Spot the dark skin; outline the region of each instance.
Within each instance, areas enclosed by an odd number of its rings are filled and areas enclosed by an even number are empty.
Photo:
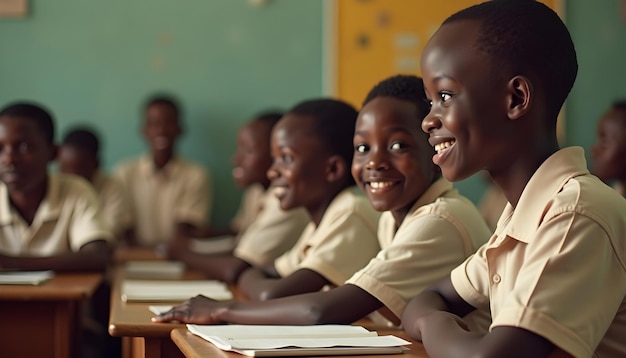
[[[626,170],[621,162],[626,154],[626,109],[613,108],[605,113],[598,122],[597,131],[597,138],[591,152],[593,161],[591,172],[603,181],[608,182],[612,180],[616,180],[620,183],[622,187],[626,187]]]
[[[0,178],[8,188],[10,204],[28,224],[32,224],[36,213],[47,192],[48,180],[47,166],[50,161],[54,160],[57,151],[55,146],[47,140],[44,134],[34,121],[27,118],[21,118],[5,116],[0,118]],[[78,252],[42,257],[0,255],[0,269],[6,269],[73,271],[103,271],[106,267],[108,255],[108,249],[107,242],[103,239],[93,241],[82,246]]]
[[[270,144],[271,128],[267,122],[253,120],[241,128],[238,135],[238,142],[237,151],[233,158],[233,176],[239,187],[245,188],[257,183],[261,184],[266,190],[270,184],[266,174],[271,165]],[[215,279],[229,283],[235,283],[243,271],[252,266],[247,262],[231,254],[219,255],[204,255],[195,253],[189,250],[188,240],[174,240],[173,247],[171,244],[169,252],[171,258],[179,260],[191,267],[205,274],[208,278]],[[235,231],[223,231],[211,230],[203,234],[212,234],[205,236],[224,235],[228,234],[236,235]]]
[[[94,176],[99,167],[98,159],[94,154],[72,145],[64,144],[59,149],[57,161],[59,165],[59,171],[62,173],[77,175],[82,177],[91,183]]]
[[[412,103],[385,97],[380,97],[368,103],[362,110],[357,121],[354,140],[355,155],[351,171],[355,180],[378,210],[391,211],[398,227],[410,208],[437,177],[439,171],[430,161],[432,150],[415,124],[417,113]],[[153,318],[157,322],[180,321],[189,323],[212,324],[225,322],[243,324],[283,324],[304,325],[338,323],[349,324],[382,307],[381,313],[396,324],[400,322],[377,298],[359,287],[351,284],[346,284],[324,292],[316,292],[257,302],[216,302],[202,296],[195,297],[163,315]],[[372,182],[393,183],[385,185],[385,189],[371,189]]]
[[[326,210],[338,194],[350,185],[349,170],[345,162],[340,156],[329,152],[328,148],[315,135],[312,117],[287,114],[276,125],[272,133],[271,148],[273,163],[267,174],[280,202],[281,209],[289,210],[304,206],[314,225],[318,227]],[[270,299],[284,296],[317,291],[330,283],[327,279],[313,270],[301,269],[286,277],[280,277],[272,265],[263,269],[253,268],[247,270],[241,275],[238,284],[242,292],[252,299]]]
[[[456,181],[486,169],[512,205],[516,206],[523,190],[530,178],[545,160],[559,149],[554,128],[548,128],[546,123],[555,123],[555,118],[551,118],[538,80],[530,76],[491,71],[504,66],[493,63],[491,58],[473,46],[480,29],[480,21],[461,20],[441,26],[427,45],[422,58],[422,71],[427,95],[432,101],[431,113],[422,121],[422,129],[430,135],[430,144],[440,151],[432,158],[448,180]],[[467,331],[462,317],[475,309],[458,295],[448,277],[420,294],[410,302],[402,317],[404,329],[412,338],[422,341],[431,357],[548,357],[556,347],[543,337],[524,329],[507,326],[495,327],[485,335]]]

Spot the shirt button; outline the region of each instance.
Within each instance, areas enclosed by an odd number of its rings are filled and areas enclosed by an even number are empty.
[[[492,281],[497,284],[498,283],[500,283],[501,279],[500,275],[496,274],[494,274],[492,278]]]

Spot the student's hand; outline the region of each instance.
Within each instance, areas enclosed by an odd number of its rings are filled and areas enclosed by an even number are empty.
[[[177,260],[183,260],[184,255],[188,253],[190,249],[190,239],[184,236],[178,236],[173,239],[167,244],[166,252],[166,256],[170,259]]]
[[[222,320],[219,318],[224,311],[228,309],[231,302],[219,302],[201,295],[199,295],[186,301],[179,305],[174,307],[169,311],[152,318],[152,321],[157,323],[172,322],[176,321],[181,323],[204,324],[213,324],[222,323]]]

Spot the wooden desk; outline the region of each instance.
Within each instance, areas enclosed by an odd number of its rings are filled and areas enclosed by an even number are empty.
[[[186,358],[204,358],[208,357],[231,358],[241,358],[245,356],[232,352],[223,351],[207,341],[191,333],[185,328],[177,328],[171,331],[171,337],[173,341]],[[429,358],[422,344],[418,342],[414,342],[406,348],[410,348],[401,355],[378,355],[356,356],[349,357],[383,357],[390,358],[396,356],[400,358]],[[407,340],[411,341],[402,330],[378,330],[380,335],[392,334]]]
[[[122,353],[124,358],[137,357],[155,358],[160,357],[183,357],[181,352],[170,339],[170,332],[176,328],[184,328],[184,324],[162,323],[152,323],[151,318],[155,315],[147,309],[153,303],[133,302],[123,302],[121,298],[121,284],[124,278],[123,266],[118,266],[114,272],[111,299],[111,309],[108,332],[113,336],[122,337]],[[199,272],[186,272],[184,279],[202,279],[204,278]],[[181,302],[173,302],[171,303],[156,303],[156,305],[174,305]],[[241,295],[234,290],[235,299],[242,299]]]
[[[81,307],[92,295],[102,280],[102,275],[97,273],[71,274],[63,274],[57,273],[52,279],[38,286],[18,286],[4,285],[0,286],[0,354],[4,357],[52,357],[57,358],[80,357],[81,329]]]

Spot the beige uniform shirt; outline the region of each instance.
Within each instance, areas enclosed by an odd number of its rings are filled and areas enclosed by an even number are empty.
[[[362,194],[358,193],[356,186],[346,189],[336,196],[325,212],[318,227],[315,227],[313,223],[309,223],[294,247],[275,261],[275,268],[282,277],[288,276],[297,270],[306,268],[318,272],[336,286],[343,284],[346,280],[370,261],[380,249],[376,233],[379,213],[374,210],[369,202]]]
[[[209,211],[212,200],[209,182],[209,176],[206,170],[197,164],[175,157],[161,170],[157,171],[150,156],[145,155],[137,159],[122,164],[115,170],[115,175],[121,182],[129,198],[130,212],[131,216],[130,220],[134,225],[137,242],[141,245],[152,246],[169,241],[175,235],[177,223],[189,223],[198,227],[208,225]]]
[[[127,198],[122,185],[117,179],[111,176],[107,175],[101,171],[97,171],[92,180],[92,184],[96,191],[100,204],[103,222],[106,228],[113,234],[115,238],[119,238],[123,231],[130,224],[128,221],[129,216]]]
[[[367,266],[355,274],[346,282],[360,287],[381,301],[399,319],[408,302],[430,284],[449,275],[452,270],[490,238],[490,232],[475,206],[467,199],[459,194],[447,180],[441,179],[431,185],[413,206],[398,229],[391,212],[385,212],[381,217],[378,230],[378,236],[382,250],[371,260]]]
[[[274,260],[293,247],[297,241],[310,220],[305,208],[299,208],[285,211],[280,208],[280,202],[270,189],[260,197],[260,205],[257,206],[258,210],[257,215],[249,226],[239,235],[237,245],[234,251],[235,256],[257,267],[262,267],[271,264]]]
[[[495,230],[498,221],[507,203],[507,200],[500,188],[498,186],[491,184],[486,190],[478,206],[479,211],[486,222],[491,231]]]
[[[7,187],[4,183],[0,183],[0,252],[7,255],[16,256],[50,256],[79,251],[83,245],[96,240],[112,241],[112,235],[104,228],[100,215],[100,209],[98,200],[94,190],[88,182],[76,176],[57,174],[50,174],[48,180],[48,191],[37,209],[33,222],[29,226],[20,215],[10,204]]]
[[[253,184],[244,191],[238,210],[232,220],[230,225],[233,230],[240,233],[246,230],[254,221],[261,211],[263,206],[263,202],[266,192],[265,188],[259,184]]]
[[[501,326],[516,326],[535,333],[549,340],[562,350],[576,357],[625,357],[626,351],[626,200],[588,172],[582,148],[573,147],[560,150],[551,156],[539,167],[526,186],[515,209],[508,205],[502,215],[495,233],[489,241],[451,274],[453,285],[462,298],[475,307],[490,307],[493,319],[491,328]]]

